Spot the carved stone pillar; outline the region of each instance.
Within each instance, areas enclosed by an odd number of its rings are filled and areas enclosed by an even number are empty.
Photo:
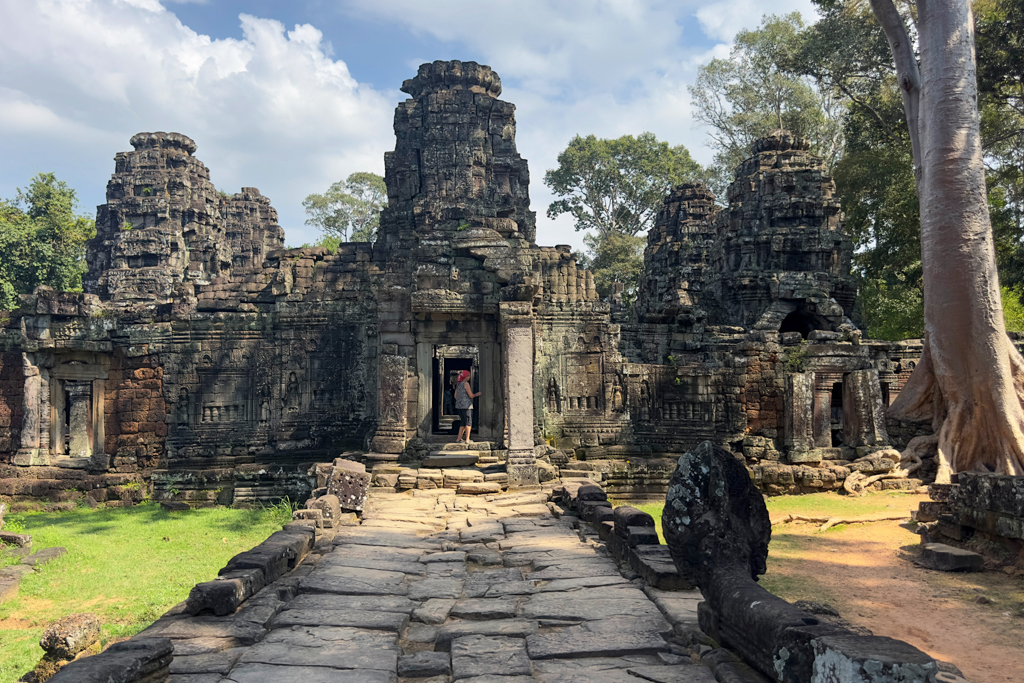
[[[815,456],[810,453],[814,447],[814,384],[813,373],[790,373],[786,379],[784,442],[791,462],[808,462],[820,461],[820,456]]]
[[[832,448],[831,419],[831,403],[832,397],[831,388],[825,388],[816,386],[814,390],[813,426],[814,432],[814,448]]]
[[[41,386],[40,370],[29,360],[28,356],[23,355],[23,371],[24,375],[23,396],[23,415],[19,448],[13,459],[13,463],[20,466],[41,465],[49,465],[49,454],[40,450],[41,406],[40,398]]]
[[[508,444],[507,472],[510,487],[517,488],[539,486],[539,481],[534,449],[534,364],[532,307],[530,302],[505,302],[500,304],[501,321],[503,331],[504,381]]]
[[[65,384],[65,390],[68,396],[69,410],[68,418],[69,440],[68,456],[76,458],[90,457],[92,453],[91,424],[93,416],[89,406],[92,393],[92,382],[70,381]]]
[[[405,448],[407,420],[406,416],[408,399],[407,380],[408,359],[404,356],[388,354],[381,354],[379,365],[378,406],[379,423],[371,443],[371,453],[367,454],[367,459],[382,461],[397,461]]]
[[[843,403],[843,429],[847,445],[852,447],[865,446],[883,446],[889,443],[885,422],[884,412],[878,370],[870,369],[850,372],[844,380]]]

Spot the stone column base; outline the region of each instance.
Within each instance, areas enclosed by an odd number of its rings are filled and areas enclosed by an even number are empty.
[[[533,448],[523,450],[509,450],[507,460],[506,468],[508,476],[508,482],[509,488],[526,488],[539,486],[539,473]]]
[[[11,460],[13,464],[19,466],[50,466],[49,452],[36,448],[22,448],[17,451]]]

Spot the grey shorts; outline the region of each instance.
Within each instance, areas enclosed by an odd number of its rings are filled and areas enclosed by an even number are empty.
[[[457,412],[460,418],[462,426],[472,425],[473,413],[473,408],[458,408]]]

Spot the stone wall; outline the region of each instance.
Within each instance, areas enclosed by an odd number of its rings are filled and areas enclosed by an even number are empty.
[[[24,386],[23,361],[21,353],[13,352],[0,353],[0,463],[9,462],[17,450],[20,438],[23,415],[23,394]]]

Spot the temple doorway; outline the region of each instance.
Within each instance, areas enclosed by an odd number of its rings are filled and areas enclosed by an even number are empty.
[[[460,372],[467,370],[474,370],[472,384],[474,393],[479,391],[479,352],[476,346],[440,346],[434,346],[432,394],[432,433],[445,435],[449,434],[453,435],[457,434],[461,424],[455,409],[456,380]],[[479,428],[479,398],[474,400],[474,432]]]

